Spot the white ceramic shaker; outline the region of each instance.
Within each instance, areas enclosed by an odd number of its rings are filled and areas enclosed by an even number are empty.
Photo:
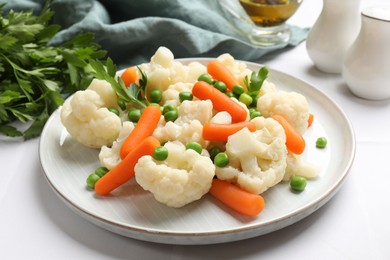
[[[306,48],[309,56],[319,70],[328,73],[341,73],[344,56],[347,50],[356,38],[360,28],[360,21],[361,17],[360,12],[360,0],[323,0],[323,7],[320,15],[309,32],[306,42]]]
[[[390,98],[390,5],[388,6],[372,6],[362,11],[362,23],[360,32],[356,40],[348,51],[345,58],[342,74],[345,81],[350,89],[354,94],[363,98],[374,100],[378,100]]]

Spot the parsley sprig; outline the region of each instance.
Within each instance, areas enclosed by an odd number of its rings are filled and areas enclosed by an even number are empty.
[[[268,67],[264,66],[257,72],[253,71],[249,80],[248,76],[247,75],[244,79],[244,83],[246,86],[248,90],[247,94],[251,96],[257,96],[259,93],[263,83],[267,77],[268,75],[269,70]]]
[[[118,104],[122,103],[126,104],[131,103],[136,106],[143,107],[150,105],[149,101],[146,97],[147,89],[146,90],[147,82],[147,77],[145,73],[138,67],[137,67],[142,77],[139,80],[139,85],[133,83],[127,88],[123,80],[116,74],[117,70],[116,66],[110,58],[107,58],[106,63],[102,63],[101,61],[97,60],[90,60],[89,63],[93,69],[89,72],[97,79],[105,80],[110,83],[112,87],[118,96]]]
[[[92,79],[89,62],[91,60],[102,60],[106,55],[106,51],[102,50],[93,40],[93,33],[81,33],[66,43],[56,46],[52,46],[48,43],[60,29],[59,25],[49,23],[54,13],[49,9],[49,2],[47,2],[40,15],[34,15],[31,11],[23,12],[15,12],[11,10],[8,14],[3,15],[4,4],[0,6],[0,133],[12,137],[22,136],[26,140],[40,135],[42,129],[50,114],[63,104],[65,98],[78,90],[86,89]],[[20,125],[13,122],[19,122],[30,127],[22,131]]]

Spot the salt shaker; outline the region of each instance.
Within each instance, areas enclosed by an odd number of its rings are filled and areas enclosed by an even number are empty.
[[[347,50],[356,38],[360,28],[360,0],[323,0],[323,7],[320,15],[309,32],[306,42],[306,48],[309,56],[319,70],[329,73],[341,73],[342,69],[343,60]]]
[[[386,6],[374,6],[364,9],[361,14],[362,18],[361,30],[356,40],[348,51],[345,58],[342,73],[344,79],[350,89],[354,94],[363,98],[374,100],[378,100],[390,98],[390,5]]]

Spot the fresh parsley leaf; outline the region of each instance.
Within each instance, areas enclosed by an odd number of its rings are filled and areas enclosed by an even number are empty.
[[[41,114],[36,118],[29,128],[25,131],[23,135],[25,139],[26,140],[39,136],[46,122],[49,117],[48,111],[44,110],[43,110]]]
[[[138,98],[140,94],[140,90],[141,90],[139,86],[137,84],[134,83],[130,84],[130,85],[128,89],[130,96],[135,97],[137,97]]]
[[[13,37],[14,36],[0,34],[0,49],[6,50],[10,48],[17,42],[17,38]]]
[[[5,91],[0,93],[0,104],[7,104],[18,100],[19,99],[23,98],[23,96],[20,96],[20,93],[15,91],[9,90],[5,90]]]
[[[2,133],[4,135],[11,137],[18,137],[23,136],[23,133],[16,129],[15,127],[6,125],[0,125],[0,133]]]
[[[264,66],[257,72],[252,72],[250,79],[249,81],[248,77],[245,77],[244,82],[248,90],[248,94],[251,95],[258,95],[262,86],[263,82],[264,82],[268,75],[269,70],[268,67]]]
[[[0,6],[0,133],[10,136],[21,136],[28,139],[39,135],[47,119],[53,111],[63,104],[65,98],[76,91],[85,89],[94,77],[90,73],[93,67],[88,63],[92,60],[101,61],[106,57],[106,51],[101,49],[99,45],[94,42],[94,35],[90,33],[80,33],[72,39],[62,44],[54,46],[49,44],[54,35],[60,30],[60,26],[55,24],[49,24],[54,13],[49,9],[51,1],[47,0],[43,9],[39,15],[34,15],[32,11],[22,12],[9,11],[7,15],[3,11],[4,4]],[[30,127],[25,132],[9,125],[15,121],[19,121],[24,124],[31,123]],[[113,73],[115,66],[111,60],[103,63],[109,67],[109,75]]]
[[[146,91],[147,77],[142,70],[138,68],[140,72],[142,77],[139,81],[139,86],[133,82],[127,89],[123,81],[120,77],[116,75],[116,67],[110,58],[108,58],[105,64],[97,60],[90,60],[89,64],[92,66],[91,74],[98,79],[105,80],[110,83],[112,87],[118,96],[121,102],[130,103],[140,107],[145,107],[150,104],[145,96]]]

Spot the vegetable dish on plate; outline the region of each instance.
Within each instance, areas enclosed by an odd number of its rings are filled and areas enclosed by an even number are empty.
[[[234,59],[230,54],[224,54],[204,65],[198,62],[192,62],[186,65],[174,59],[173,52],[161,46],[151,58],[150,62],[126,69],[118,73],[110,60],[104,64],[97,61],[91,63],[95,77],[88,88],[77,92],[64,103],[61,110],[61,121],[73,139],[88,147],[100,149],[99,158],[101,166],[87,178],[87,186],[100,196],[105,196],[134,177],[137,183],[145,190],[151,192],[156,200],[170,207],[178,208],[200,199],[208,192],[231,208],[244,215],[255,216],[261,212],[265,204],[261,194],[279,183],[290,181],[292,190],[301,191],[305,188],[307,179],[314,179],[318,173],[317,167],[301,158],[306,146],[303,135],[310,126],[314,118],[305,97],[297,92],[278,90],[275,85],[267,80],[268,69],[265,65],[257,71],[250,70],[245,63]]]

